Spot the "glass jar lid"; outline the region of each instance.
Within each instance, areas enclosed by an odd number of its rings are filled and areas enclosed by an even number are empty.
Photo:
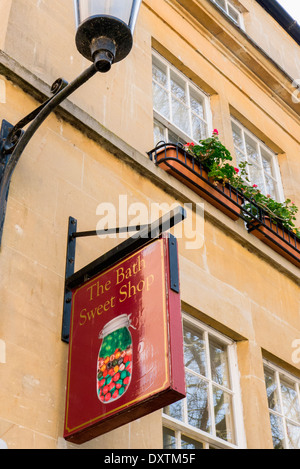
[[[103,338],[109,334],[121,328],[126,327],[128,328],[130,326],[130,322],[129,318],[127,314],[123,314],[108,322],[104,327],[99,336],[99,340]]]

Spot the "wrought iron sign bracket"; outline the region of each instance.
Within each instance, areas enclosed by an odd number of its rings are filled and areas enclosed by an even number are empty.
[[[72,301],[72,289],[78,287],[82,284],[124,258],[133,252],[143,247],[157,237],[185,219],[187,215],[186,210],[179,206],[154,222],[147,225],[116,228],[95,231],[77,232],[77,221],[74,217],[69,217],[67,241],[64,299],[61,340],[66,343],[69,343],[69,337]],[[128,232],[135,231],[136,233],[131,237],[94,261],[75,273],[76,239],[81,237],[98,236]],[[178,258],[177,251],[177,239],[171,234],[169,234],[169,247],[170,251],[169,262],[171,284],[171,288],[174,292],[179,293]]]

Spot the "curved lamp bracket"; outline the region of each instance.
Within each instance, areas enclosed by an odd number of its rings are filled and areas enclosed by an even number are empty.
[[[61,79],[56,80],[52,86],[50,91],[55,94],[44,103],[20,121],[14,126],[3,120],[0,132],[0,247],[1,243],[9,188],[12,175],[17,164],[25,148],[39,127],[51,113],[57,107],[76,90],[98,72],[97,68],[93,64],[88,68],[72,82],[68,84],[65,80]],[[30,123],[29,127],[24,132],[23,127]]]
[[[78,28],[76,36],[76,45],[79,52],[87,59],[94,63],[72,82],[68,84],[62,79],[57,80],[52,86],[51,91],[55,94],[44,103],[20,121],[14,126],[3,120],[0,132],[0,247],[2,237],[9,186],[13,172],[26,146],[36,131],[52,111],[71,94],[98,72],[105,73],[109,71],[113,63],[119,62],[127,56],[132,48],[133,42],[133,31],[141,0],[134,0],[132,7],[132,16],[128,25],[118,18],[103,14],[88,17]],[[22,129],[28,124],[30,124],[26,131]],[[78,0],[76,0],[75,5],[77,9]]]

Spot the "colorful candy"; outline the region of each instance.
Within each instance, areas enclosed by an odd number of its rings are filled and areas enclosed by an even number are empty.
[[[104,327],[99,337],[102,341],[98,357],[97,370],[97,393],[99,400],[103,403],[110,403],[120,398],[127,390],[131,382],[132,370],[132,353],[133,351],[131,335],[129,331],[130,323],[130,317],[124,314],[109,321]]]
[[[131,368],[132,356],[132,345],[128,345],[122,358],[122,350],[119,348],[115,349],[115,352],[109,356],[103,357],[99,356],[98,361],[97,388],[99,400],[106,404],[114,401],[121,397],[127,389],[131,380],[131,374],[132,366]],[[105,365],[100,366],[104,361]]]

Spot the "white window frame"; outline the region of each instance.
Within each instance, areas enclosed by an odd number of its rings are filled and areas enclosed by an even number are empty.
[[[215,1],[217,0],[212,0],[212,2],[226,14],[230,19],[232,21],[242,29],[245,30],[245,26],[243,16],[241,12],[228,0],[224,0],[225,4],[225,9],[220,5]],[[237,21],[231,16],[230,11],[230,7],[238,16],[238,21]]]
[[[299,422],[297,422],[285,416],[283,412],[283,408],[282,395],[280,385],[280,376],[281,376],[291,382],[295,383],[296,392],[298,396],[298,401],[300,406],[300,379],[299,379],[282,368],[277,366],[273,363],[265,359],[263,361],[264,365],[264,369],[267,368],[271,370],[275,373],[275,378],[278,394],[280,407],[281,411],[274,410],[270,408],[268,413],[283,419],[284,449],[289,449],[288,446],[287,425],[286,424],[287,421],[298,426],[299,426]]]
[[[155,59],[163,64],[167,71],[167,82],[168,80],[167,88],[164,88],[168,95],[170,116],[170,119],[168,119],[154,109],[154,102],[153,105],[153,112],[154,120],[164,127],[166,140],[168,137],[168,130],[175,134],[182,141],[186,143],[189,142],[199,143],[195,140],[193,140],[193,136],[188,134],[183,131],[173,123],[172,108],[172,95],[170,87],[171,79],[171,71],[179,77],[185,84],[188,103],[190,100],[190,94],[191,90],[200,96],[203,101],[205,119],[203,119],[207,127],[207,135],[203,138],[209,137],[212,133],[213,128],[212,123],[212,115],[210,103],[210,96],[202,90],[187,77],[156,51],[152,50],[152,55]],[[191,123],[191,114],[193,111],[188,106],[190,123],[190,128],[192,128]],[[152,83],[155,82],[153,75],[152,76]],[[162,87],[160,83],[157,84]]]
[[[244,149],[246,149],[246,142],[245,138],[247,135],[251,139],[257,144],[261,170],[262,172],[264,183],[264,188],[259,187],[264,195],[267,195],[266,187],[265,182],[265,172],[263,168],[262,158],[262,151],[268,154],[269,159],[271,164],[273,175],[269,177],[273,180],[276,194],[276,200],[279,202],[284,202],[285,200],[283,188],[281,178],[280,169],[277,155],[257,137],[235,118],[231,116],[231,121],[239,128],[241,132]],[[234,148],[244,155],[246,161],[249,163],[249,157],[247,151],[243,151],[239,148],[234,143]],[[257,181],[251,179],[251,185],[257,184]],[[239,160],[237,156],[237,164]]]
[[[225,345],[227,345],[228,359],[228,364],[230,379],[230,390],[218,384],[218,387],[231,394],[232,398],[232,408],[236,445],[219,438],[215,435],[214,414],[213,408],[212,389],[213,382],[210,375],[207,377],[201,376],[208,384],[208,392],[210,404],[210,413],[212,421],[212,425],[213,433],[208,433],[193,426],[185,422],[169,416],[163,412],[162,416],[163,426],[175,432],[176,444],[176,448],[180,450],[181,434],[203,444],[203,449],[208,449],[212,447],[220,449],[246,449],[246,442],[243,419],[243,414],[239,376],[236,348],[236,343],[226,336],[218,332],[187,314],[182,312],[183,322],[194,327],[204,333],[205,343],[206,341],[207,363],[209,369],[210,366],[208,339],[208,335],[212,336]],[[183,399],[184,413],[186,413],[186,399]]]
[[[166,119],[161,116],[158,117],[158,113],[154,110],[154,125],[156,125],[160,127],[163,135],[162,137],[162,141],[166,143],[179,143],[183,145],[185,145],[188,141],[187,136],[180,131],[180,129],[174,129],[172,125]],[[174,142],[171,140],[174,140],[170,137],[170,133],[172,133],[176,138]],[[156,144],[160,142],[154,142]]]

